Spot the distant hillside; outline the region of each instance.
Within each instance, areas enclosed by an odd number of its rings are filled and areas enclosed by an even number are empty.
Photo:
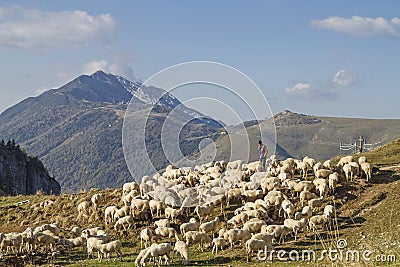
[[[46,194],[59,194],[61,190],[59,183],[54,178],[50,177],[42,162],[37,157],[27,156],[26,153],[21,150],[20,147],[15,145],[14,141],[8,141],[6,145],[3,140],[0,143],[0,196],[9,195],[27,195],[34,194],[38,191],[41,191]]]
[[[129,102],[142,114],[157,102],[157,108],[150,114],[153,119],[148,121],[160,123],[149,123],[149,127],[154,127],[148,132],[154,134],[147,137],[149,148],[154,158],[154,164],[159,168],[165,167],[168,161],[160,154],[159,137],[156,133],[161,132],[162,121],[167,116],[169,111],[176,108],[177,112],[177,117],[175,121],[183,121],[192,120],[182,132],[182,136],[191,136],[191,132],[198,136],[205,135],[213,138],[214,134],[219,132],[220,124],[191,109],[182,105],[178,99],[158,88],[152,87],[140,87],[139,83],[126,80],[122,77],[99,71],[90,76],[84,75],[77,78],[58,89],[52,89],[36,97],[31,97],[24,100],[0,114],[0,138],[6,139],[15,139],[28,153],[39,156],[48,168],[50,173],[60,182],[63,190],[74,191],[96,187],[103,189],[109,187],[120,187],[124,182],[133,180],[125,162],[122,146],[122,132],[123,118]],[[185,156],[196,152],[200,139],[192,140],[187,140],[183,138],[180,143]],[[136,136],[137,140],[141,140],[142,136]],[[140,162],[141,158],[134,158]]]

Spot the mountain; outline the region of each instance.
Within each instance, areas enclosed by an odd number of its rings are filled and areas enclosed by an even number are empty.
[[[6,145],[3,140],[0,143],[0,196],[9,195],[23,195],[34,194],[39,191],[41,191],[46,194],[60,194],[61,188],[59,183],[54,178],[50,177],[42,162],[36,157],[29,156],[16,145],[14,141],[8,141]]]
[[[60,183],[63,190],[74,191],[96,187],[102,188],[122,186],[124,182],[132,180],[131,175],[126,165],[122,145],[122,135],[123,119],[129,103],[134,107],[137,116],[150,114],[149,127],[152,127],[148,137],[149,148],[154,158],[154,165],[158,168],[165,167],[168,162],[159,152],[161,147],[157,141],[161,138],[157,133],[161,132],[162,121],[166,118],[171,110],[175,109],[177,114],[172,123],[177,126],[180,121],[191,121],[182,131],[182,136],[189,136],[194,132],[199,137],[204,135],[216,139],[215,135],[222,125],[198,112],[183,105],[173,96],[156,87],[145,87],[136,82],[129,81],[122,77],[99,71],[89,76],[83,75],[59,88],[47,91],[36,97],[31,97],[24,100],[0,114],[0,138],[6,139],[14,139],[29,153],[40,157],[49,171]],[[185,155],[194,153],[198,148],[199,138],[195,140],[180,140]],[[136,174],[139,177],[146,172]],[[134,159],[140,163],[141,158]],[[143,137],[137,136],[138,141]]]

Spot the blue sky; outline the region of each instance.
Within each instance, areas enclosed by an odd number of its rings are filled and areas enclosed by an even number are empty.
[[[48,89],[57,88],[81,74],[89,74],[98,69],[124,76],[129,79],[137,78],[145,80],[155,73],[169,66],[188,61],[199,60],[214,61],[229,65],[248,75],[260,88],[268,100],[274,114],[285,109],[307,114],[334,116],[378,118],[400,118],[399,100],[400,96],[400,1],[196,1],[70,1],[0,1],[0,112],[29,96],[34,96]],[[209,115],[218,114],[218,107],[207,108]]]

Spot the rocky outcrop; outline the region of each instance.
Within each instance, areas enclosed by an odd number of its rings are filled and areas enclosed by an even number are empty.
[[[0,143],[0,195],[27,195],[34,194],[39,191],[41,191],[46,194],[59,194],[61,190],[60,184],[55,179],[50,176],[40,160],[36,157],[26,155],[26,153],[20,149],[19,145],[15,145],[14,141],[9,141],[6,145],[3,140]]]

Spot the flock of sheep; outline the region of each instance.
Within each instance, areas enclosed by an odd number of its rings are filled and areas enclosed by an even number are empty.
[[[16,233],[0,234],[0,249],[2,254],[42,251],[49,253],[53,259],[65,251],[79,246],[89,258],[97,252],[98,259],[109,258],[113,252],[122,260],[122,244],[120,240],[112,240],[108,231],[114,231],[113,236],[138,228],[139,222],[146,223],[140,229],[140,244],[141,250],[135,260],[135,266],[144,266],[150,261],[169,264],[171,251],[178,255],[184,265],[189,263],[190,259],[189,247],[193,249],[196,243],[203,252],[204,247],[211,247],[212,254],[229,247],[241,246],[245,248],[248,261],[259,250],[270,249],[287,241],[290,234],[295,241],[301,231],[317,231],[332,226],[336,212],[333,204],[329,200],[329,196],[334,194],[338,185],[366,176],[367,182],[371,177],[371,166],[364,155],[355,162],[352,156],[343,156],[335,166],[330,159],[322,163],[309,157],[299,160],[289,158],[280,162],[273,156],[267,160],[267,169],[263,170],[259,162],[244,163],[240,160],[229,162],[219,161],[188,168],[176,168],[170,165],[162,174],[157,173],[153,177],[145,176],[140,183],[133,182],[124,184],[121,199],[122,207],[106,206],[104,210],[99,211],[99,206],[105,202],[105,196],[101,193],[94,194],[89,201],[84,201],[78,204],[77,224],[88,216],[91,211],[103,214],[105,227],[93,227],[89,229],[82,229],[78,226],[71,227],[70,238],[60,237],[61,227],[57,224],[44,224],[33,229],[29,227],[24,232]],[[300,178],[294,178],[297,173]]]

